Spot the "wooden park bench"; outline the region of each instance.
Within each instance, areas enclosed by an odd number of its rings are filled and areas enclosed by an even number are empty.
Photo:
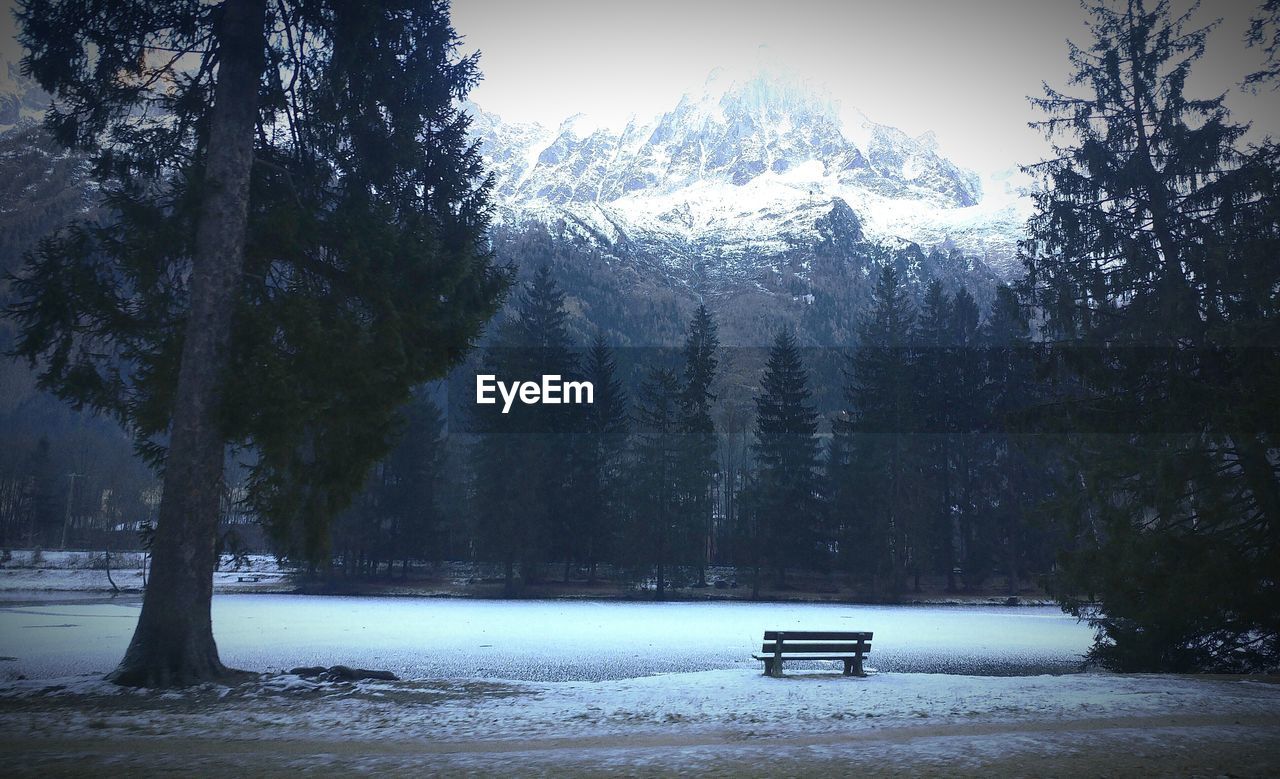
[[[761,653],[753,655],[754,659],[763,661],[765,673],[770,676],[781,677],[784,660],[808,661],[813,660],[841,660],[844,664],[843,675],[865,677],[862,658],[870,652],[871,632],[809,631],[765,631]]]

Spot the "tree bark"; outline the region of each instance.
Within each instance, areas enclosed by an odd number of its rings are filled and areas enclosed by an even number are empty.
[[[258,89],[265,46],[265,0],[225,0],[216,26],[219,66],[210,121],[208,148],[190,286],[191,297],[164,471],[164,486],[152,551],[152,571],[139,620],[125,657],[108,679],[121,685],[153,687],[184,686],[234,675],[221,663],[212,633],[211,616],[212,578],[217,559],[216,542],[225,442],[218,418],[222,379],[227,362],[233,315],[242,278]]]

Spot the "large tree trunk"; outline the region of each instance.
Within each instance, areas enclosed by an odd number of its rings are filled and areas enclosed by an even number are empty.
[[[227,677],[231,673],[219,660],[211,625],[212,574],[216,566],[217,528],[225,444],[218,422],[220,386],[227,361],[232,319],[242,275],[258,90],[264,50],[265,0],[225,0],[217,30],[219,69],[210,124],[209,149],[190,286],[191,302],[179,372],[161,502],[152,551],[152,573],[134,636],[121,664],[108,678],[122,685],[156,687],[181,686]]]

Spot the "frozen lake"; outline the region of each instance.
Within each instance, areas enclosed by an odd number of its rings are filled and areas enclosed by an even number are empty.
[[[625,679],[661,673],[759,667],[751,658],[765,629],[868,630],[876,632],[868,665],[880,671],[1004,675],[1070,672],[1078,669],[1093,634],[1087,626],[1051,607],[954,607],[760,603],[640,603],[609,601],[515,601],[232,594],[214,596],[214,629],[222,660],[231,666],[257,671],[338,664],[391,670],[405,678],[490,678],[533,681]],[[139,602],[97,601],[69,604],[8,605],[0,608],[0,674],[41,678],[110,670],[123,654],[138,616]]]

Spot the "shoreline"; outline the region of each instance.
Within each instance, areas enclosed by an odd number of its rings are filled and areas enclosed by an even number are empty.
[[[846,586],[838,574],[803,572],[794,575],[792,585],[782,589],[762,585],[759,597],[751,597],[749,583],[741,583],[738,570],[720,565],[707,568],[706,584],[669,587],[663,600],[658,602],[650,585],[632,580],[573,578],[549,578],[521,585],[519,595],[506,596],[502,579],[493,577],[488,563],[446,562],[412,567],[408,578],[366,577],[314,578],[278,563],[272,555],[254,554],[241,567],[223,566],[214,573],[214,593],[435,598],[525,601],[532,600],[699,603],[711,602],[820,604],[825,603],[862,606],[1057,607],[1057,603],[1038,587],[1022,587],[1012,596],[1004,586],[988,586],[966,591],[947,592],[943,582],[926,579],[920,591],[877,596]],[[0,563],[0,603],[79,595],[92,598],[140,597],[143,591],[142,553],[136,551],[111,553],[118,562],[108,574],[100,553],[89,550],[42,552],[37,560],[31,550],[15,550],[10,560]]]
[[[468,593],[437,591],[400,591],[395,588],[380,589],[273,587],[214,588],[214,595],[286,595],[290,596],[443,600],[468,600],[501,601],[514,603],[556,601],[572,602],[593,601],[616,603],[657,604],[694,603],[832,605],[855,606],[979,608],[1038,608],[1057,607],[1058,603],[1047,599],[1018,599],[1016,603],[994,598],[948,599],[877,600],[770,596],[753,599],[748,597],[699,597],[695,595],[677,595],[658,600],[643,595],[595,594],[557,594],[538,593],[509,597],[480,592]],[[140,601],[145,592],[139,588],[120,588],[117,592],[110,589],[60,588],[56,587],[37,589],[0,587],[0,607],[32,603],[60,603],[116,601]]]

